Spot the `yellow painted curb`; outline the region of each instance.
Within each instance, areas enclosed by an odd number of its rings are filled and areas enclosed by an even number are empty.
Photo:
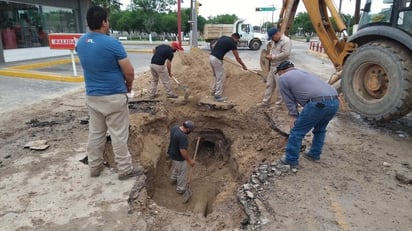
[[[150,50],[142,50],[132,49],[128,49],[125,51],[132,53],[151,53],[154,51]]]
[[[21,65],[10,67],[6,68],[8,69],[12,69],[27,70],[39,68],[52,66],[65,64],[72,63],[71,58],[66,58],[68,59],[62,59],[51,61],[36,63]],[[79,63],[79,58],[75,58],[75,62]]]
[[[0,75],[15,77],[26,78],[36,79],[47,80],[59,81],[66,82],[84,82],[84,80],[83,76],[69,76],[54,74],[41,72],[29,71],[21,70],[5,69],[1,69],[0,71]]]

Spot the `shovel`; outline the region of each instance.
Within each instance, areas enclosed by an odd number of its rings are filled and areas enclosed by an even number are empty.
[[[266,81],[266,77],[262,74],[258,72],[248,69],[245,71],[247,71],[254,74],[258,75],[265,83]],[[232,64],[240,67],[240,65],[229,59],[225,58],[224,60]]]
[[[184,194],[183,195],[183,203],[187,203],[192,196],[192,192],[189,186],[191,180],[192,170],[194,168],[191,168],[189,174],[188,178],[188,182],[186,190]],[[193,161],[195,161],[197,153],[200,140],[200,137],[198,137],[195,149],[194,158],[193,156]]]
[[[179,87],[183,89],[184,93],[184,99],[187,100],[189,95],[189,94],[186,88],[182,86],[178,80],[172,75],[173,76],[171,76],[173,80],[177,83]]]

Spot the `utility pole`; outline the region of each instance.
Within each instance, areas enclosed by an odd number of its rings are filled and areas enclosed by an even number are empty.
[[[178,35],[177,38],[178,38],[178,42],[181,47],[182,44],[182,40],[181,36],[182,32],[181,27],[181,1],[179,0],[178,1],[177,18]]]
[[[191,48],[197,48],[198,46],[197,24],[197,20],[198,8],[200,4],[197,0],[191,0],[191,21],[190,19],[191,27],[191,32],[192,30],[191,37]]]

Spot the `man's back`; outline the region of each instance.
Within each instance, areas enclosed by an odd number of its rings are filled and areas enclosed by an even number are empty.
[[[87,95],[107,95],[123,93],[127,93],[124,77],[119,65],[118,61],[127,57],[127,54],[124,48],[120,42],[104,34],[91,32],[84,35],[78,41],[76,48],[80,61],[84,71],[86,90]]]
[[[172,60],[174,55],[173,56],[173,51],[171,47],[169,45],[165,45],[164,44],[160,45],[155,48],[155,52],[151,60],[151,64],[164,65],[166,60],[167,59]]]
[[[210,54],[221,60],[223,60],[224,57],[227,52],[231,50],[237,50],[237,46],[234,40],[230,37],[226,36],[223,36],[219,38],[215,45],[215,46]]]

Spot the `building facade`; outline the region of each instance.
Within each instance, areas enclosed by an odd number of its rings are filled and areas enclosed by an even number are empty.
[[[35,47],[48,46],[48,34],[53,33],[86,33],[87,27],[85,19],[87,10],[91,3],[91,0],[22,0],[0,1],[0,25],[2,45],[0,52],[3,53],[4,49],[30,48]]]

